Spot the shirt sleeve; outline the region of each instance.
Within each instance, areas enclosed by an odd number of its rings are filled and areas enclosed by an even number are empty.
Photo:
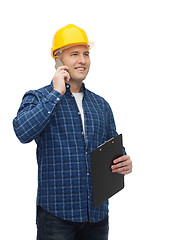
[[[22,100],[22,102],[16,116],[13,121],[13,127],[17,137],[22,143],[26,143],[30,142],[38,136],[43,130],[49,122],[51,118],[51,116],[56,105],[61,99],[63,96],[58,92],[54,90],[52,90],[52,91],[45,96],[44,96],[36,91],[28,91],[24,96]]]
[[[107,117],[107,121],[106,125],[107,131],[106,130],[107,136],[107,140],[111,139],[112,138],[117,136],[118,134],[116,128],[116,126],[112,110],[109,104],[107,103],[106,107],[107,109],[106,108]],[[124,146],[123,149],[123,154],[126,155],[127,155]]]

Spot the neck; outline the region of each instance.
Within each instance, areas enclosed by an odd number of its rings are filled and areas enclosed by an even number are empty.
[[[70,85],[70,91],[73,93],[77,93],[81,92],[82,82],[83,81],[78,82],[71,80],[70,80],[68,84]]]

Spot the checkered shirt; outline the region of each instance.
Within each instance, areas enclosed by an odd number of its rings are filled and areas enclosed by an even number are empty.
[[[37,204],[56,216],[66,220],[77,222],[97,222],[103,220],[108,214],[108,201],[106,201],[95,209],[93,205],[92,184],[90,160],[90,152],[109,139],[117,135],[113,114],[109,104],[101,97],[87,89],[83,82],[81,90],[84,93],[82,102],[84,114],[85,128],[85,137],[84,134],[80,113],[75,100],[70,90],[70,85],[66,83],[66,93],[63,95],[53,89],[52,81],[51,84],[38,90],[33,90],[26,92],[24,96],[16,117],[13,121],[13,125],[16,135],[22,143],[26,143],[30,142],[34,139],[37,145],[38,181]]]

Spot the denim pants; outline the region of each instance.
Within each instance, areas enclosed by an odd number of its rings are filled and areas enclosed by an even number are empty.
[[[73,222],[64,220],[53,215],[46,211],[38,205],[37,210],[37,217],[36,221],[37,225],[37,240],[108,240],[108,231],[109,227],[108,222],[108,217],[102,221],[101,222],[93,223],[87,223],[89,222],[81,223]]]

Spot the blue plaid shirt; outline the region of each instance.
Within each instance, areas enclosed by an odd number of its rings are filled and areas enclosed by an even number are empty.
[[[24,96],[16,117],[13,121],[14,130],[17,136],[22,143],[27,143],[35,139],[37,146],[38,181],[37,204],[56,216],[66,220],[77,222],[97,222],[103,220],[108,214],[108,200],[95,209],[93,205],[92,184],[90,161],[90,152],[107,140],[117,135],[114,119],[110,106],[104,99],[87,89],[83,83],[81,90],[84,93],[82,102],[83,106],[85,126],[85,138],[80,114],[75,99],[70,90],[70,85],[66,84],[66,93],[63,95],[53,89],[52,81],[51,84],[38,90],[28,91]]]

